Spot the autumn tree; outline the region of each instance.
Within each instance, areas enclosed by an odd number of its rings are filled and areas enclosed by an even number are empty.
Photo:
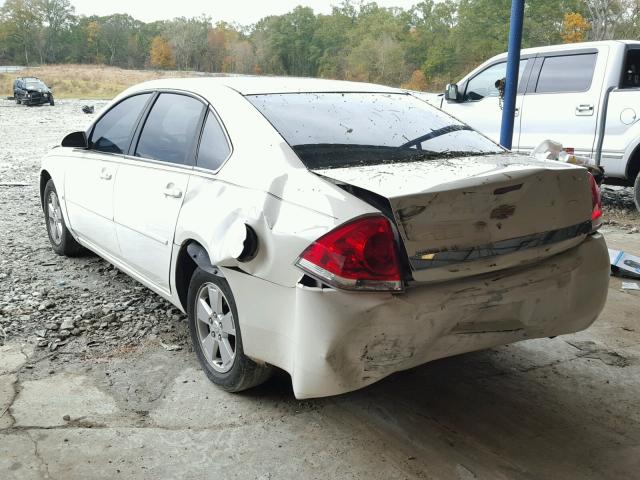
[[[150,66],[163,69],[175,68],[175,61],[171,47],[168,41],[160,36],[155,36],[152,41],[150,52]]]
[[[93,20],[86,25],[85,29],[85,33],[87,41],[87,45],[89,49],[93,52],[95,50],[94,62],[99,63],[99,44],[100,26],[98,22]]]
[[[569,12],[564,14],[564,17],[561,36],[564,43],[575,43],[585,41],[587,32],[590,28],[590,23],[579,13],[573,12]]]
[[[412,74],[408,82],[402,84],[401,87],[409,90],[426,91],[428,87],[427,79],[424,73],[420,70],[415,70]]]
[[[0,0],[0,60],[1,64],[47,62],[105,63],[127,68],[139,68],[146,65],[156,68],[176,68],[212,72],[259,73],[270,75],[291,75],[360,80],[423,89],[441,90],[445,84],[459,79],[477,65],[507,48],[511,0],[417,0],[412,8],[386,8],[368,0],[341,0],[326,14],[317,14],[309,7],[297,7],[285,14],[268,16],[248,26],[219,22],[214,25],[208,16],[184,17],[145,23],[124,14],[82,16],[75,14],[70,0]],[[586,40],[640,37],[640,0],[526,0],[522,48]]]

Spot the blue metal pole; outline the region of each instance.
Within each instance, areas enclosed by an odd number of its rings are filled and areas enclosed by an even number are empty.
[[[508,149],[512,149],[516,97],[518,80],[518,73],[520,61],[520,54],[522,39],[522,35],[524,11],[524,0],[512,0],[510,25],[508,45],[508,50],[506,78],[500,138],[500,144]]]

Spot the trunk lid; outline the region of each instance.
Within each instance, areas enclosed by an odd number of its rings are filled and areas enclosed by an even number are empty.
[[[372,192],[387,199],[411,267],[413,279],[417,281],[438,281],[493,271],[534,262],[568,249],[580,243],[591,229],[591,193],[587,169],[552,161],[540,161],[527,157],[512,155],[494,155],[317,170],[313,171],[339,185],[349,185]]]

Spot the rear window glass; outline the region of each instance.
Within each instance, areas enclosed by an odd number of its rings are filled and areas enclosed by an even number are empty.
[[[546,57],[542,66],[535,91],[541,93],[578,92],[587,90],[590,88],[595,67],[596,59],[596,53],[588,54]]]
[[[248,99],[271,123],[290,145],[308,168],[317,169],[392,162],[477,155],[502,152],[502,148],[466,125],[411,95],[399,93],[289,93],[281,94],[248,95]]]

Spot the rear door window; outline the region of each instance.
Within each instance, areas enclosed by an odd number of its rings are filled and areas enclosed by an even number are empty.
[[[152,94],[146,93],[130,97],[122,101],[112,108],[103,116],[98,120],[93,129],[90,139],[90,148],[94,150],[110,153],[121,154],[127,152],[136,123],[141,113]]]
[[[200,143],[197,159],[197,166],[203,168],[214,170],[218,170],[230,154],[230,148],[227,139],[223,130],[217,119],[213,113],[209,112],[206,119]]]
[[[190,163],[200,120],[204,107],[203,103],[196,99],[186,95],[167,93],[162,93],[155,102],[145,122],[136,147],[135,155],[144,158],[184,165]]]
[[[589,90],[592,82],[597,57],[596,53],[585,54],[554,56],[545,58],[539,75],[535,91],[537,93],[581,92]]]

